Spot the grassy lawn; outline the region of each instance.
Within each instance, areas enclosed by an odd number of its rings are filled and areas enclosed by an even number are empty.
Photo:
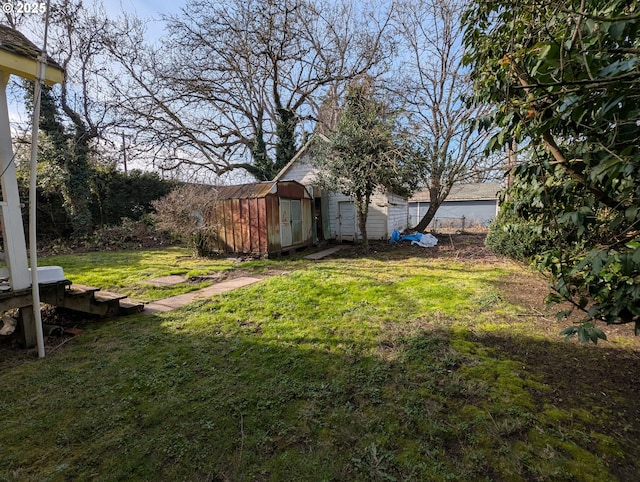
[[[2,406],[0,417],[0,480],[146,480],[150,481],[357,480],[571,480],[640,480],[639,361],[637,340],[621,337],[594,348],[560,341],[559,328],[518,297],[541,282],[519,266],[499,260],[488,262],[457,256],[432,256],[420,248],[366,257],[352,255],[311,263],[296,260],[256,262],[239,266],[243,269],[281,272],[254,285],[160,315],[139,315],[85,325],[86,331],[40,361],[17,351],[0,351]],[[92,273],[71,264],[75,258],[47,260],[62,265],[72,281],[123,290],[138,289],[145,277],[233,269],[229,261],[184,260],[176,249],[121,254],[122,263],[96,256]]]
[[[99,287],[104,290],[110,290],[127,295],[142,301],[151,301],[192,291],[211,284],[211,282],[189,282],[188,278],[195,277],[228,271],[233,267],[233,261],[229,259],[199,259],[191,257],[191,250],[178,247],[159,250],[154,249],[118,252],[95,252],[45,257],[40,260],[39,266],[55,265],[64,267],[65,276],[74,283]],[[147,282],[154,278],[181,274],[186,282],[171,286],[153,287]]]

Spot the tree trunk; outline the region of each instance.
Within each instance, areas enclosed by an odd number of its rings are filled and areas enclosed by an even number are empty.
[[[414,230],[420,232],[424,232],[435,216],[437,211],[448,195],[451,188],[440,189],[433,187],[429,189],[430,193],[430,203],[427,211],[420,221],[415,227]]]
[[[368,210],[370,197],[366,195],[364,200],[356,196],[355,205],[358,219],[358,223],[360,231],[362,238],[363,249],[365,253],[369,253],[369,245],[367,231],[366,227],[366,223],[368,215]]]

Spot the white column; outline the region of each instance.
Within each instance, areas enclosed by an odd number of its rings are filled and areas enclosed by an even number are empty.
[[[26,246],[17,181],[8,111],[6,89],[10,74],[0,71],[0,171],[2,175],[0,180],[3,200],[6,204],[3,208],[3,230],[5,255],[11,278],[11,286],[14,291],[31,287],[31,280],[28,266]]]

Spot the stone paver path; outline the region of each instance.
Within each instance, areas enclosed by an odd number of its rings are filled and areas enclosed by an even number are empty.
[[[199,290],[184,294],[151,302],[146,304],[143,313],[149,313],[166,312],[186,305],[196,300],[204,299],[215,295],[253,284],[265,278],[259,277],[239,277],[231,280],[224,281],[208,287]]]
[[[181,283],[185,282],[184,276],[180,275],[169,275],[171,276],[166,276],[149,279],[144,281],[143,284],[145,284],[159,287],[170,286]]]
[[[186,305],[194,301],[208,298],[215,295],[253,284],[265,278],[263,277],[253,277],[245,276],[227,280],[199,290],[184,294],[147,303],[145,305],[143,313],[151,314],[161,312],[167,312]],[[145,283],[157,286],[166,286],[179,283],[185,281],[182,276],[173,275],[173,276],[160,277],[149,280]],[[304,259],[311,260],[318,260],[331,255],[346,247],[341,245],[336,246],[305,256]]]
[[[311,254],[304,257],[304,259],[311,260],[318,260],[333,254],[342,249],[346,247],[341,245],[330,248]]]

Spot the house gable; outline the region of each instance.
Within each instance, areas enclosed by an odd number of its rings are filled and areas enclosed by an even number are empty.
[[[321,192],[319,188],[313,187],[314,197],[321,201],[316,204],[316,217],[322,220],[322,231],[325,239],[336,239],[340,241],[361,239],[356,219],[345,219],[345,216],[351,217],[355,216],[355,209],[347,205],[353,205],[353,198],[338,192]],[[373,195],[370,204],[367,222],[367,232],[370,239],[388,239],[394,229],[402,230],[408,227],[409,216],[407,198],[378,189]],[[317,177],[318,169],[312,162],[313,150],[313,137],[301,148],[287,165],[275,177],[275,181],[296,181],[306,186],[314,186]]]

